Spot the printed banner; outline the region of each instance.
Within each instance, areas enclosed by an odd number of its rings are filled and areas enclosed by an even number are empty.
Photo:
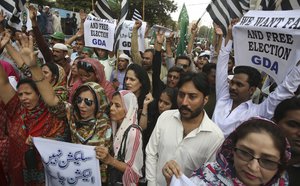
[[[35,137],[33,140],[35,146],[41,155],[45,171],[45,178],[46,186],[58,186],[75,185],[82,186],[80,185],[91,186],[101,186],[101,182],[99,161],[96,157],[96,154],[93,146],[82,145],[63,142],[42,138]]]
[[[105,49],[111,51],[113,51],[114,37],[115,32],[116,22],[115,20],[110,20],[98,18],[94,16],[89,14],[86,19],[84,23],[84,30],[85,46]]]
[[[131,50],[131,41],[132,31],[135,21],[133,21],[125,20],[123,24],[122,29],[120,35],[119,49],[122,50]],[[142,25],[138,31],[138,41],[139,51],[144,52],[145,48],[145,39],[144,39],[146,27],[147,22],[142,22]]]
[[[238,24],[233,28],[235,61],[237,65],[244,65],[251,66],[265,72],[271,76],[276,82],[278,84],[282,82],[287,74],[295,65],[300,60],[300,10],[292,10],[290,11],[250,11],[243,16]]]

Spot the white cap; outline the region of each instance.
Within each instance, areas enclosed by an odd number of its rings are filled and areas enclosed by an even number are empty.
[[[128,60],[130,63],[130,57],[124,53],[123,53],[119,55],[119,60],[120,58]]]
[[[56,43],[53,47],[53,49],[58,49],[66,51],[68,51],[68,50],[67,46],[61,43]]]

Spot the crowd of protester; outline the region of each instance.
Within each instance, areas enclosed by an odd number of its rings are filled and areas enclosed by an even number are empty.
[[[277,85],[271,79],[267,84],[263,81],[271,78],[252,67],[244,66],[236,66],[234,61],[232,27],[239,20],[233,20],[228,29],[227,35],[223,38],[222,32],[216,24],[213,43],[194,43],[198,32],[197,25],[192,25],[191,34],[185,55],[176,56],[173,49],[176,44],[172,33],[168,38],[161,32],[157,32],[153,48],[147,48],[142,54],[138,50],[138,32],[142,22],[136,21],[133,28],[130,55],[126,52],[108,51],[104,49],[87,47],[84,43],[84,23],[86,16],[85,12],[80,13],[81,24],[75,34],[73,19],[67,14],[65,33],[73,35],[67,39],[61,29],[55,25],[59,15],[51,15],[48,6],[35,8],[30,5],[29,14],[33,29],[25,33],[8,29],[1,23],[0,33],[0,185],[45,185],[45,176],[41,158],[33,144],[32,137],[39,137],[79,144],[95,146],[95,152],[101,168],[100,172],[102,185],[169,185],[172,177],[180,178],[184,173],[195,185],[300,185],[300,100],[297,96],[297,91],[300,84],[300,70],[298,65],[290,72],[282,83]],[[6,22],[2,10],[0,16],[0,23]],[[50,34],[50,42],[44,38],[44,34]]]

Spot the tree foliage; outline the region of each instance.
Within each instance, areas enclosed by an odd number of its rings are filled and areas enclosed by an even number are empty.
[[[173,0],[144,0],[145,4],[145,16],[144,20],[150,24],[150,25],[157,24],[163,25],[170,28],[174,29],[176,25],[174,21],[171,18],[170,13],[177,11],[177,6]],[[78,12],[81,9],[92,10],[92,0],[82,1],[84,0],[56,0],[56,3],[50,3],[46,0],[32,0],[30,2],[45,5],[50,5],[50,6],[64,9],[69,10],[74,10]],[[127,19],[131,19],[133,12],[135,8],[143,15],[143,0],[129,0],[129,11]],[[108,3],[113,11],[116,15],[118,17],[120,13],[121,0],[108,0]],[[97,0],[94,0],[94,4],[95,2]]]

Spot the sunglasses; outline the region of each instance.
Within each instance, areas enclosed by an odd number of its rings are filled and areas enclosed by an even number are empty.
[[[275,162],[275,161],[264,158],[257,158],[252,155],[252,154],[244,150],[238,148],[234,148],[234,150],[237,156],[242,160],[248,162],[253,161],[251,160],[256,159],[261,167],[270,170],[274,170],[278,169],[278,168],[280,164],[279,162]]]
[[[82,69],[88,72],[94,72],[94,70],[91,64],[83,61],[79,61],[78,63],[77,61],[77,67]]]
[[[75,101],[76,104],[81,104],[83,100],[85,104],[90,107],[90,105],[91,107],[94,101],[87,98],[82,98],[78,96]]]

